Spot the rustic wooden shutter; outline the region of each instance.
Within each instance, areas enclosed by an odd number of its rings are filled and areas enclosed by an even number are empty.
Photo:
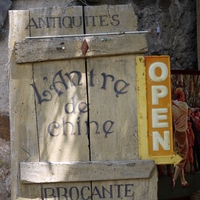
[[[137,31],[137,19],[134,13],[132,5],[110,6],[104,6],[84,7],[50,8],[32,9],[28,11],[10,11],[10,34],[9,38],[10,56],[10,102],[12,157],[12,199],[94,199],[156,199],[157,193],[155,166],[152,160],[139,160],[138,152],[136,70],[136,56],[141,55],[147,51],[146,34],[124,34],[123,32]]]

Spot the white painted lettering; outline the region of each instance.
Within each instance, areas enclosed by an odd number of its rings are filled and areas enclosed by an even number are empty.
[[[153,108],[152,111],[152,127],[155,128],[162,128],[170,126],[168,124],[168,122],[160,122],[160,120],[167,120],[167,116],[166,113],[168,113],[168,109],[166,108]]]
[[[149,73],[149,77],[154,81],[157,82],[161,82],[167,79],[168,77],[168,69],[166,65],[164,63],[160,62],[154,62],[156,63],[152,63],[149,68],[148,73]],[[157,76],[155,72],[156,68],[160,68],[161,70],[161,75],[159,76]]]
[[[170,132],[168,131],[164,131],[164,137],[163,139],[158,131],[154,131],[152,132],[153,138],[153,150],[155,151],[159,151],[159,144],[161,145],[164,150],[170,150]]]
[[[162,98],[167,96],[168,92],[168,88],[166,86],[162,85],[156,85],[152,86],[152,105],[158,105],[159,103],[159,98]]]

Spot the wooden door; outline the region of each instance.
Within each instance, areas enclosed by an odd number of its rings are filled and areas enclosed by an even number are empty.
[[[57,200],[72,199],[145,199],[155,199],[157,194],[155,167],[153,161],[145,160],[139,160],[138,150],[136,72],[136,56],[145,53],[147,49],[146,35],[137,32],[137,19],[134,13],[132,5],[110,6],[103,6],[86,7],[50,8],[32,9],[28,11],[10,11],[10,58],[11,62],[10,69],[10,99],[12,154],[12,199],[53,199]],[[20,25],[16,23],[16,18],[22,21]],[[123,33],[132,31],[131,35]]]

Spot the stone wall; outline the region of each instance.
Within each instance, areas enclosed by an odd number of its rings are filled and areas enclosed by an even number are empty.
[[[75,1],[69,0],[63,0],[58,3],[54,0],[13,0],[11,9],[16,10],[25,10],[30,8],[58,6],[81,5],[86,4],[90,5],[109,4],[116,4],[133,3],[134,7],[134,11],[138,17],[139,30],[149,30],[148,41],[149,50],[148,55],[155,55],[166,54],[171,56],[171,69],[187,69],[192,70],[197,69],[197,53],[196,30],[196,0],[123,0],[88,0],[87,2],[84,0]],[[9,144],[10,146],[9,127],[9,98],[8,53],[8,46],[7,48],[9,29],[8,19],[4,20],[6,16],[5,10],[10,8],[11,0],[3,0],[0,6],[0,21],[5,22],[0,25],[0,75],[1,73],[0,82],[0,199],[10,199],[10,151]]]
[[[140,29],[151,29],[153,33],[148,35],[149,50],[148,54],[166,54],[170,55],[171,59],[171,68],[173,69],[186,70],[197,69],[197,55],[196,51],[197,47],[196,36],[196,5],[194,0],[191,1],[187,0],[173,0],[175,1],[167,0],[161,0],[156,2],[156,0],[146,0],[150,4],[147,6],[141,6],[139,2],[135,11],[138,15]]]
[[[8,200],[10,199],[11,187],[11,183],[10,160],[10,142],[0,138],[0,199],[4,200]]]

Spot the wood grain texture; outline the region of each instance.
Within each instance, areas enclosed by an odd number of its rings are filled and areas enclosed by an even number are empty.
[[[44,36],[115,32],[133,31],[137,30],[137,20],[132,5],[110,6],[104,5],[102,6],[91,6],[63,8],[50,8],[32,9],[24,14],[15,15],[10,19],[19,17],[23,26],[15,28],[12,24],[10,39],[11,54],[11,91],[11,120],[13,157],[12,166],[14,170],[13,185],[13,200],[46,199],[64,199],[68,198],[75,199],[102,199],[107,188],[113,187],[112,194],[112,199],[145,199],[152,200],[156,199],[157,178],[155,164],[152,160],[139,160],[138,143],[138,131],[136,79],[136,56],[147,51],[146,34],[129,34],[86,37],[72,37],[48,39],[23,39],[27,36]],[[81,48],[85,39],[89,48],[84,56]],[[76,20],[73,28],[66,24],[68,19]],[[120,186],[123,186],[123,194],[120,193]],[[103,199],[110,199],[111,193]],[[131,194],[128,187],[132,188]],[[103,187],[102,194],[99,193]],[[19,37],[16,36],[18,31]]]
[[[90,125],[91,158],[91,160],[130,160],[138,158],[138,146],[137,123],[137,103],[135,87],[136,78],[135,57],[134,55],[125,55],[127,56],[122,56],[99,58],[88,59],[88,71],[93,72],[95,75],[93,82],[94,86],[89,88],[89,93],[90,115],[91,121],[98,121],[98,126],[91,122]]]
[[[16,43],[15,47],[16,59],[16,63],[37,62],[54,60],[69,59],[74,59],[86,57],[109,56],[125,54],[129,54],[144,53],[147,51],[147,45],[146,34],[139,34],[122,35],[102,36],[80,37],[59,38],[47,39],[28,39],[21,42]],[[84,40],[86,40],[88,45],[88,50],[85,56],[83,53],[81,48]]]
[[[40,162],[28,163],[24,162],[20,163],[21,175],[21,181],[25,183],[43,183],[64,182],[71,182],[94,181],[122,180],[131,179],[146,179],[151,177],[153,171],[155,166],[153,161],[147,160],[143,161],[135,160],[130,161],[109,161],[77,162],[56,162],[58,163],[52,162]]]
[[[37,96],[35,105],[36,109],[38,130],[39,134],[40,160],[48,162],[81,161],[89,161],[89,151],[88,144],[87,127],[85,122],[88,118],[88,113],[80,111],[81,107],[85,108],[87,104],[87,97],[85,65],[85,61],[82,59],[74,60],[38,63],[34,63],[33,71],[34,77],[34,84],[37,88],[41,97],[41,101]],[[80,76],[80,84],[79,81],[79,74]],[[72,72],[79,72],[77,74]]]
[[[24,197],[28,199],[41,199],[41,184],[28,186],[22,185],[19,179],[19,162],[24,161],[39,162],[39,156],[38,141],[36,123],[35,107],[34,98],[34,94],[30,87],[30,83],[32,82],[32,64],[25,64],[20,69],[18,64],[16,64],[13,50],[15,41],[21,40],[27,36],[29,36],[29,31],[25,30],[25,26],[28,22],[29,16],[29,11],[10,11],[9,13],[10,25],[9,44],[9,48],[10,72],[9,70],[10,77],[9,88],[10,110],[11,152],[12,187],[11,196],[12,200],[21,199]],[[37,193],[33,192],[37,190]]]
[[[134,9],[132,4],[124,5],[111,5],[91,6],[85,6],[84,8],[85,16],[100,16],[95,18],[95,22],[92,17],[88,18],[88,25],[93,20],[92,26],[87,26],[87,22],[86,20],[86,25],[85,30],[86,28],[86,33],[97,33],[116,32],[133,31],[137,30],[137,17],[135,14]]]
[[[43,36],[58,35],[79,34],[83,33],[83,25],[82,10],[82,6],[77,6],[73,7],[73,6],[69,7],[68,8],[66,4],[66,7],[56,7],[32,9],[30,9],[30,19],[29,23],[26,24],[30,26],[25,27],[31,31],[31,35],[29,36]],[[73,19],[76,26],[71,25]],[[70,18],[70,16],[74,17],[75,18]]]

